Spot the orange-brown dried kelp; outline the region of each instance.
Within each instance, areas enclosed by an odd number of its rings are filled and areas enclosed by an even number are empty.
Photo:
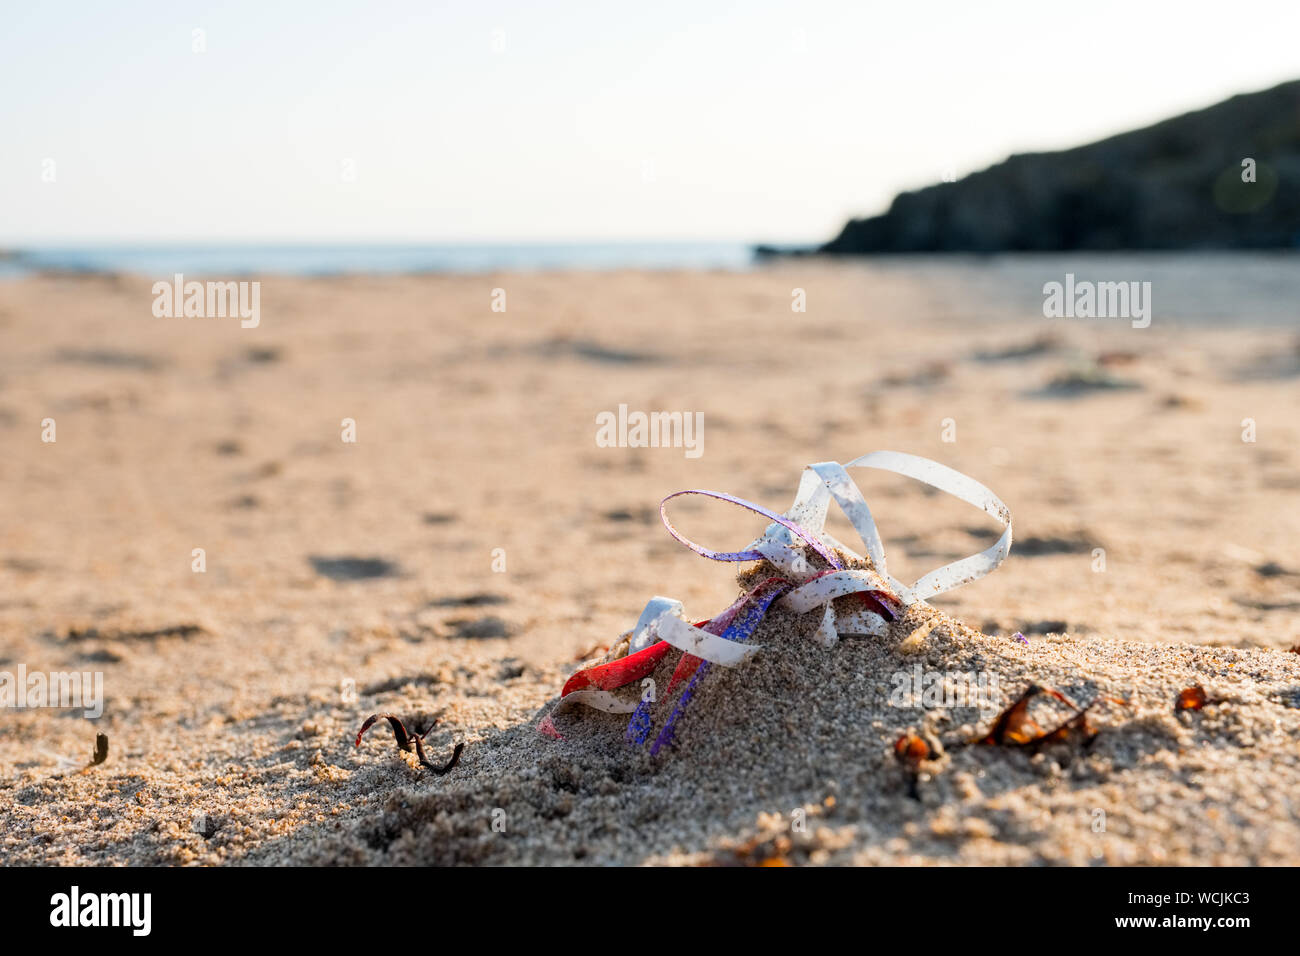
[[[932,752],[929,744],[921,737],[909,731],[898,738],[894,745],[894,752],[899,761],[909,766],[915,766],[922,761],[930,758]]]
[[[920,800],[919,785],[921,763],[936,756],[935,749],[926,739],[910,730],[897,738],[893,747],[895,756],[903,767],[904,778],[907,784],[908,794],[912,799]]]
[[[790,858],[794,845],[790,837],[784,834],[765,837],[755,835],[743,843],[733,848],[731,858],[721,855],[714,858],[711,865],[753,867],[784,867],[792,865]]]
[[[996,718],[988,733],[971,741],[978,744],[1013,746],[1036,748],[1046,744],[1079,741],[1086,747],[1091,745],[1100,730],[1089,721],[1089,714],[1098,703],[1109,702],[1127,706],[1127,701],[1099,696],[1084,706],[1078,705],[1060,691],[1031,683],[1022,694]],[[1071,709],[1073,713],[1050,730],[1044,730],[1028,712],[1033,699],[1046,695]]]
[[[1191,710],[1201,710],[1209,703],[1217,702],[1210,699],[1201,685],[1194,685],[1181,691],[1175,701],[1174,708],[1176,712]]]
[[[435,773],[441,775],[448,773],[457,765],[464,747],[463,743],[456,743],[451,759],[441,767],[427,760],[423,747],[423,740],[436,724],[435,720],[423,733],[409,734],[399,716],[388,713],[378,713],[367,718],[356,735],[354,746],[359,747],[365,732],[381,719],[386,719],[393,731],[397,745],[403,751],[410,753],[413,748],[421,765]]]

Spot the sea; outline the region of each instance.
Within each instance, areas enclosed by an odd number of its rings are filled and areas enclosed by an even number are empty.
[[[301,275],[459,273],[515,271],[654,269],[684,268],[742,270],[754,263],[753,244],[735,241],[645,242],[616,242],[289,244],[116,244],[36,246],[0,253],[0,274],[9,277],[40,271],[115,273],[163,276],[179,273],[198,278],[258,274]]]
[[[570,270],[580,271],[693,269],[740,272],[768,267],[799,269],[801,262],[821,268],[825,260],[794,258],[772,260],[755,257],[753,243],[734,241],[645,242],[606,241],[600,242],[347,244],[103,244],[34,246],[0,253],[0,280],[49,271],[71,273],[127,273],[168,280],[177,272],[196,279],[253,275],[434,274]],[[1149,282],[1154,314],[1196,324],[1289,326],[1300,328],[1300,251],[1190,251],[1178,252],[941,254],[897,255],[832,260],[837,266],[886,279],[901,279],[922,285],[935,308],[966,321],[1042,311],[1047,283],[1079,283]]]

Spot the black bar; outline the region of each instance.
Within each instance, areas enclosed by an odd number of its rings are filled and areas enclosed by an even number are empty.
[[[56,869],[0,870],[0,903],[7,929],[59,938],[181,941],[250,933],[303,945],[314,939],[338,945],[340,932],[367,934],[386,947],[406,939],[425,945],[473,931],[494,939],[519,931],[538,945],[557,945],[574,934],[593,943],[650,943],[681,918],[693,927],[711,925],[738,939],[782,923],[822,934],[838,924],[866,944],[880,933],[953,933],[953,941],[1011,933],[1010,939],[1086,941],[1199,933],[1205,939],[1225,943],[1262,928],[1277,933],[1290,927],[1290,871],[1245,868],[1195,869],[1019,868],[806,869],[781,875],[698,870],[628,869],[615,873],[579,868],[541,872],[516,869],[439,870],[395,869]],[[149,894],[149,934],[137,937],[132,927],[51,926],[57,893],[70,897],[75,885],[82,905],[93,894]],[[1120,922],[1152,919],[1149,925]]]

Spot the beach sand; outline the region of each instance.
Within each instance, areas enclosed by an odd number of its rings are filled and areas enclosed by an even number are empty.
[[[513,863],[1300,863],[1300,653],[1300,425],[1295,416],[1300,354],[1293,330],[1184,324],[1159,310],[1146,330],[1122,320],[1051,320],[1017,309],[964,308],[906,270],[794,260],[750,273],[644,272],[262,279],[260,327],[242,330],[237,319],[155,319],[147,278],[46,274],[0,282],[0,670],[103,672],[105,714],[90,722],[76,709],[21,709],[0,714],[0,858],[16,864]],[[684,487],[722,490],[784,511],[808,462],[849,459],[878,448],[925,455],[973,476],[1006,501],[1016,528],[1011,558],[989,577],[915,608],[884,637],[817,647],[799,622],[775,618],[755,640],[765,649],[740,669],[714,668],[679,729],[677,749],[652,758],[622,743],[626,718],[573,709],[556,717],[563,742],[534,730],[571,671],[615,641],[655,593],[680,598],[693,621],[713,616],[737,597],[736,566],[707,562],[673,541],[658,522],[658,500]],[[1097,738],[1036,749],[971,744],[992,718],[966,708],[893,706],[894,674],[924,670],[995,678],[999,708],[1036,682],[1084,703],[1100,695],[1126,699],[1093,711]],[[993,543],[999,526],[974,508],[899,477],[855,474],[881,529],[894,575],[906,580]],[[595,416],[619,408],[704,413],[702,455],[677,448],[598,448]],[[724,503],[679,499],[673,519],[693,539],[722,550],[744,547],[765,522]],[[434,760],[466,743],[459,767],[439,778],[397,750],[382,724],[353,747],[362,719],[382,710],[424,728]],[[894,740],[910,730],[936,742],[937,757],[912,769],[894,757]],[[1174,713],[1178,692],[1198,684],[1212,700],[1203,710]],[[110,738],[108,761],[86,770],[98,731]],[[792,312],[792,290],[806,290],[807,312]],[[45,418],[56,420],[57,442],[41,442]],[[344,418],[356,421],[356,443],[341,441]],[[837,515],[829,530],[857,544]]]

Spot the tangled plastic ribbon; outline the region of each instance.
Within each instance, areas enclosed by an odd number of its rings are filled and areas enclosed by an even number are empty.
[[[625,738],[638,747],[650,739],[656,702],[652,685],[638,703],[612,693],[651,675],[672,649],[682,652],[664,696],[670,700],[676,687],[685,685],[651,746],[652,755],[673,740],[674,728],[712,666],[735,667],[762,649],[748,641],[773,605],[800,614],[822,609],[815,637],[824,647],[833,647],[840,635],[880,636],[907,606],[979,579],[998,567],[1009,553],[1012,540],[1011,517],[1005,505],[987,487],[950,468],[919,456],[878,450],[847,463],[825,462],[806,466],[792,507],[783,515],[726,493],[700,490],[681,491],[664,498],[659,513],[670,535],[703,557],[723,562],[768,561],[779,573],[761,581],[717,617],[693,625],[684,618],[681,602],[657,595],[648,602],[636,624],[614,647],[628,646],[621,655],[578,671],[563,686],[560,703],[537,725],[542,734],[562,739],[552,717],[574,703],[612,713],[631,714]],[[1005,528],[997,542],[981,553],[939,567],[907,587],[888,573],[882,541],[864,497],[846,470],[855,467],[873,468],[913,478],[982,509]],[[667,518],[667,502],[684,495],[702,495],[731,502],[772,520],[765,533],[742,551],[718,553],[685,538]],[[830,535],[824,528],[831,500],[839,506],[862,540],[868,561]],[[856,595],[849,609],[835,610],[835,600]],[[808,550],[820,557],[825,567],[810,565]],[[851,563],[868,567],[845,568],[845,557]]]

